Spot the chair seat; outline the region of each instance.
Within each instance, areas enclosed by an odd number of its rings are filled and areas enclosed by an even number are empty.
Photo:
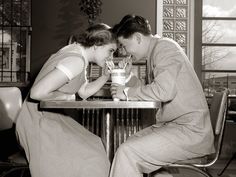
[[[178,161],[174,164],[203,164],[207,163],[207,162],[209,158],[209,156],[202,156],[204,157],[199,157],[191,159]]]
[[[8,159],[3,161],[0,161],[0,166],[4,166],[6,167],[8,166],[11,167],[9,166],[14,167],[23,167],[28,168],[28,163],[23,153],[22,152],[18,152],[8,157]]]
[[[16,164],[28,165],[28,163],[24,154],[22,153],[24,152],[18,152],[14,154],[10,156],[9,155],[8,161],[9,159],[9,162]]]

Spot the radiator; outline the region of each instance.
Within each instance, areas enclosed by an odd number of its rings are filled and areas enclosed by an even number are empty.
[[[114,124],[114,142],[112,142],[113,148],[114,146],[114,154],[120,144],[127,140],[127,138],[141,129],[141,123],[140,118],[141,114],[139,109],[112,109],[111,112],[112,117]],[[79,112],[79,117],[77,121],[90,131],[95,134],[101,137],[102,137],[103,128],[105,123],[102,118],[104,113],[104,109],[89,109],[91,110],[85,109],[87,110],[78,110]]]

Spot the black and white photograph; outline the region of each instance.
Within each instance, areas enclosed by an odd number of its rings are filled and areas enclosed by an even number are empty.
[[[236,177],[236,0],[230,0],[45,0],[0,0],[0,7],[0,161],[0,177]]]

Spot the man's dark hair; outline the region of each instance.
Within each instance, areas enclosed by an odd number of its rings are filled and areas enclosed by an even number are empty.
[[[144,35],[150,35],[151,33],[151,27],[148,20],[142,17],[141,16],[128,14],[129,15],[124,16],[120,22],[121,23],[115,24],[112,30],[114,34],[118,37],[121,37],[128,38],[133,34],[136,32],[142,33]]]

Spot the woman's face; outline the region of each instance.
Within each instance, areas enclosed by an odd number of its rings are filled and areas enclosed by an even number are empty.
[[[109,43],[111,44],[107,44],[102,46],[96,46],[95,55],[94,54],[96,64],[102,67],[106,66],[105,65],[105,61],[108,60],[113,59],[113,54],[116,50],[117,48],[117,44],[115,43]]]
[[[127,54],[133,55],[132,56],[134,60],[138,60],[142,58],[143,57],[143,53],[144,49],[141,47],[140,42],[136,36],[134,35],[129,38],[127,38],[119,37],[118,40],[122,45],[125,50],[126,50]]]

